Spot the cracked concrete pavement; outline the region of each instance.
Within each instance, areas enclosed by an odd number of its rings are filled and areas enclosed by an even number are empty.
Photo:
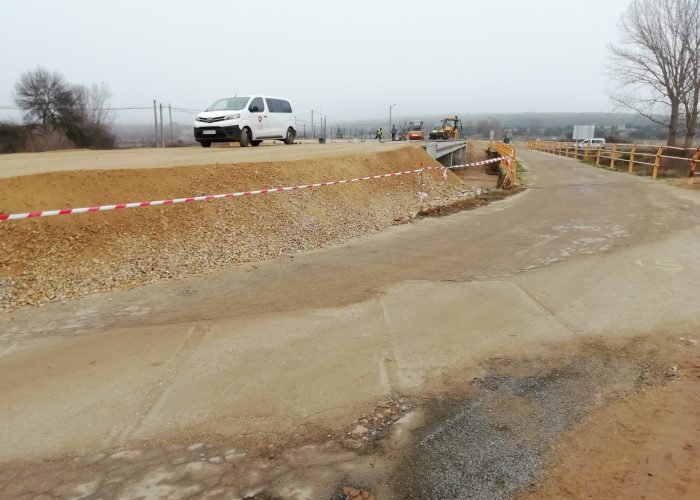
[[[414,394],[438,390],[455,369],[479,372],[478,363],[487,357],[542,353],[547,343],[588,335],[627,336],[669,332],[681,334],[696,332],[700,321],[697,285],[700,281],[700,198],[694,193],[637,177],[595,169],[570,160],[524,150],[519,153],[529,171],[530,190],[480,209],[441,218],[422,220],[332,248],[219,271],[214,273],[0,315],[0,462],[30,460],[130,446],[135,442],[205,435],[243,436],[249,433],[291,433],[302,424],[328,428],[341,428],[391,393]]]

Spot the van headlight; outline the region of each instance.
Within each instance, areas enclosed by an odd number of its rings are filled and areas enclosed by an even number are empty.
[[[235,113],[237,114],[233,114],[225,116],[224,119],[227,120],[239,119],[240,117],[240,113]]]

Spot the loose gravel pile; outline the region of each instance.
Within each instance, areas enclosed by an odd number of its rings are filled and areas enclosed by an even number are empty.
[[[144,208],[0,223],[0,311],[64,300],[88,294],[211,271],[224,266],[262,260],[328,246],[410,221],[421,211],[475,197],[475,192],[451,173],[444,184],[439,170],[395,178],[297,192],[182,205]],[[234,164],[134,170],[68,171],[0,179],[0,212],[17,212],[199,195],[363,176],[436,165],[420,148],[409,147],[377,154],[276,163]]]

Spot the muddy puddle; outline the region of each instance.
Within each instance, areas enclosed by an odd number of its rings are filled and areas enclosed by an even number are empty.
[[[697,345],[680,345],[675,338],[665,342],[634,340],[612,345],[590,340],[578,342],[575,346],[552,346],[546,357],[490,360],[482,365],[483,376],[461,378],[459,371],[450,376],[451,383],[442,394],[395,396],[377,406],[373,414],[363,415],[340,430],[310,429],[282,442],[271,434],[234,439],[217,436],[200,437],[188,436],[88,454],[66,456],[30,463],[0,464],[0,488],[3,498],[105,498],[183,499],[196,498],[369,500],[386,498],[437,499],[467,498],[490,499],[515,497],[535,491],[541,482],[549,456],[560,437],[601,408],[674,383],[683,373],[676,360],[698,350]]]

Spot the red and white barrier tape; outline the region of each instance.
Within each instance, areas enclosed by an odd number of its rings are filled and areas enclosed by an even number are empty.
[[[375,180],[412,174],[430,170],[444,169],[443,179],[446,179],[448,170],[460,169],[499,162],[508,158],[500,157],[493,159],[467,164],[445,167],[425,167],[418,169],[364,177],[291,186],[210,195],[194,196],[183,198],[115,204],[89,207],[39,211],[11,214],[0,214],[0,222],[4,221],[43,217],[115,210],[120,209],[167,205],[223,199],[256,195],[287,192],[319,187],[336,186],[364,181]]]

